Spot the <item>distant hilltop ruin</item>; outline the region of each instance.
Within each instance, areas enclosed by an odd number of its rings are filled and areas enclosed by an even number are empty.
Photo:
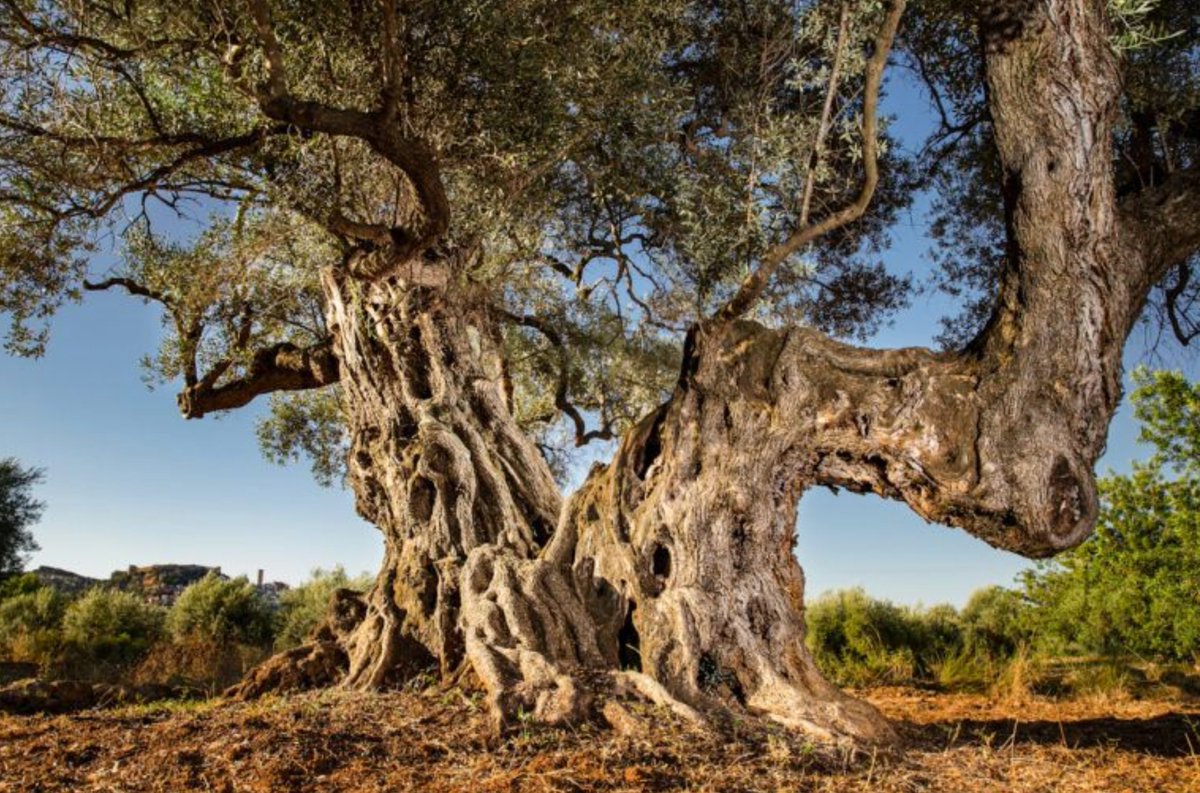
[[[42,584],[69,595],[77,595],[95,586],[103,586],[136,594],[148,602],[170,607],[187,587],[211,575],[227,580],[220,567],[183,564],[160,564],[143,566],[130,565],[127,569],[113,572],[108,579],[92,578],[54,567],[43,566],[31,571]],[[260,595],[270,603],[276,603],[280,595],[289,588],[286,583],[279,582],[264,582],[263,577],[264,570],[259,569],[255,583]]]

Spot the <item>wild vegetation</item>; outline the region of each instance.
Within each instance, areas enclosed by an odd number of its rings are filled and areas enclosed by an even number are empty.
[[[315,570],[311,579],[287,591],[276,609],[266,602],[246,578],[224,579],[212,574],[186,588],[169,609],[149,602],[133,593],[97,586],[74,598],[40,584],[32,573],[8,578],[0,591],[0,661],[33,664],[44,680],[66,679],[108,683],[157,684],[173,687],[177,695],[212,696],[241,679],[250,668],[274,652],[302,642],[320,623],[334,590],[350,586],[366,587],[365,578],[350,579],[340,567],[331,571]]]

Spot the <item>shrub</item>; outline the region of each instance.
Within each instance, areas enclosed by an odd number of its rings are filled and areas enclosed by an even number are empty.
[[[331,570],[315,569],[307,582],[287,591],[282,595],[275,646],[278,651],[301,645],[317,625],[324,619],[334,592],[343,588],[364,591],[370,587],[372,580],[369,575],[363,574],[351,579],[340,565]]]
[[[66,598],[55,590],[44,587],[10,597],[0,602],[0,655],[8,661],[34,663],[45,669],[55,662],[60,650],[62,639],[61,627],[68,602]]]
[[[221,645],[240,644],[261,646],[270,644],[273,637],[273,614],[256,589],[245,577],[229,580],[210,574],[183,591],[167,614],[166,625],[171,637],[177,642],[205,640]]]
[[[964,646],[967,652],[984,656],[994,660],[1009,658],[1016,654],[1020,646],[1030,643],[1033,637],[1029,625],[1028,609],[1020,593],[1000,586],[991,586],[974,592],[960,614]]]
[[[22,574],[0,577],[0,603],[19,595],[34,593],[44,587],[35,574],[31,573]]]
[[[905,614],[910,621],[911,631],[918,642],[915,649],[918,653],[923,671],[928,671],[931,659],[943,659],[962,652],[963,644],[963,629],[960,615],[954,607],[948,604],[941,604],[923,609],[904,609]]]
[[[902,608],[888,601],[871,598],[860,588],[826,594],[812,603],[807,608],[808,643],[820,668],[839,683],[851,685],[907,682],[915,678],[929,678],[938,662],[958,652],[961,646],[961,632],[955,610],[949,606],[937,606],[926,610]]]
[[[139,659],[162,637],[165,614],[162,608],[147,604],[132,594],[99,588],[94,588],[68,606],[63,616],[63,638],[72,657],[72,662],[80,667],[79,672],[92,676],[102,675],[108,666],[123,667]]]

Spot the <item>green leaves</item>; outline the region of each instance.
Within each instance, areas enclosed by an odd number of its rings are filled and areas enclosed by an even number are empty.
[[[271,36],[264,35],[244,4],[151,1],[121,6],[82,1],[3,4],[0,16],[0,309],[11,318],[10,349],[36,354],[44,344],[45,322],[63,301],[75,297],[94,250],[116,247],[122,264],[101,277],[126,279],[126,290],[163,305],[164,343],[146,362],[150,381],[219,386],[245,374],[256,349],[285,342],[308,348],[326,337],[317,272],[414,229],[437,228],[422,182],[386,142],[430,152],[450,205],[449,229],[436,246],[469,253],[463,276],[499,310],[562,323],[564,344],[557,348],[528,329],[510,335],[510,360],[524,419],[541,432],[573,438],[570,403],[599,437],[617,432],[664,397],[673,379],[686,327],[721,306],[771,245],[791,235],[808,205],[815,221],[855,197],[862,181],[863,69],[883,11],[879,2],[800,4],[760,0],[732,5],[711,0],[584,0],[442,1],[400,5],[342,0],[319,4],[270,0]],[[808,323],[847,337],[869,333],[906,301],[911,284],[878,262],[889,222],[908,201],[903,153],[881,136],[883,182],[866,217],[797,253],[804,266],[781,268],[756,316],[766,323]],[[280,460],[311,453],[321,479],[335,480],[340,442],[330,401],[281,397],[259,430],[269,457]],[[268,78],[266,38],[276,42],[289,113]],[[828,135],[816,145],[828,96]],[[317,124],[319,112],[354,123]]]
[[[260,646],[269,644],[273,638],[273,614],[251,583],[244,577],[227,580],[211,574],[185,589],[167,613],[165,627],[177,643],[192,640],[207,640],[223,645],[237,643]]]
[[[15,458],[0,459],[0,579],[21,571],[28,553],[39,549],[29,528],[40,519],[44,505],[33,497],[32,488],[43,479],[43,472],[39,469],[22,467]]]
[[[269,413],[258,421],[256,431],[263,454],[269,461],[282,465],[309,459],[314,480],[326,487],[340,486],[344,479],[348,441],[341,404],[340,390],[337,386],[323,390],[272,394]]]
[[[1111,40],[1113,48],[1120,52],[1126,52],[1150,48],[1177,36],[1183,32],[1177,30],[1170,33],[1152,19],[1162,0],[1109,0],[1108,4],[1110,16],[1115,31]]]
[[[1156,447],[1153,466],[1167,465],[1186,477],[1196,477],[1200,472],[1200,385],[1191,383],[1178,371],[1152,371],[1142,367],[1134,371],[1133,380],[1137,387],[1131,396],[1135,415],[1142,425],[1139,439]]]
[[[1188,660],[1200,654],[1200,582],[1195,571],[1200,568],[1200,470],[1196,463],[1197,440],[1200,436],[1200,390],[1177,373],[1140,370],[1133,375],[1138,386],[1132,397],[1136,416],[1143,422],[1142,439],[1153,444],[1156,450],[1148,462],[1136,463],[1131,475],[1110,475],[1099,481],[1102,509],[1095,534],[1076,549],[1062,555],[1025,578],[1025,591],[1035,605],[1031,615],[1042,637],[1057,637],[1065,650],[1073,646],[1087,651]]]

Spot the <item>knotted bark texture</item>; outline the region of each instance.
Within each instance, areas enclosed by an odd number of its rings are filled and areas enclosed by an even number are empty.
[[[464,662],[465,642],[460,620],[462,567],[472,549],[487,545],[519,559],[530,558],[549,537],[560,512],[561,498],[543,456],[514,422],[508,406],[495,327],[484,308],[465,288],[448,297],[445,273],[455,262],[442,261],[443,277],[431,285],[427,266],[411,279],[405,267],[369,284],[332,270],[323,275],[329,322],[340,364],[351,443],[348,468],[359,514],[383,533],[386,554],[375,587],[363,596],[341,592],[333,612],[308,649],[295,651],[302,658],[332,642],[346,657],[340,684],[355,688],[377,688],[405,681],[419,673],[433,671],[449,678]],[[250,679],[238,693],[250,697],[272,687]]]

